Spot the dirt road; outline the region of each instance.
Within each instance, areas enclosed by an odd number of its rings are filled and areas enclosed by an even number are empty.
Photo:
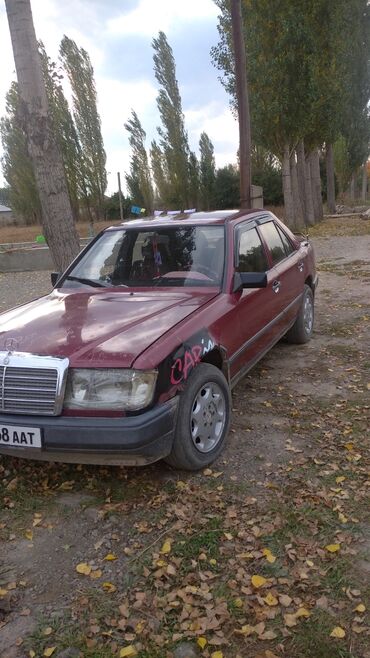
[[[220,460],[210,469],[196,475],[174,472],[162,464],[140,469],[47,465],[0,458],[0,488],[3,505],[0,515],[2,547],[0,562],[0,657],[38,656],[108,658],[121,655],[143,658],[168,658],[188,655],[218,658],[274,658],[369,658],[370,542],[369,520],[370,330],[370,232],[359,224],[364,235],[335,235],[335,221],[318,231],[331,236],[314,238],[320,273],[314,339],[304,348],[280,343],[238,386],[233,393],[234,416],[228,447]],[[0,275],[2,309],[31,297],[48,289],[48,273],[39,273],[34,277],[27,274]],[[183,641],[191,643],[193,653],[185,653]]]

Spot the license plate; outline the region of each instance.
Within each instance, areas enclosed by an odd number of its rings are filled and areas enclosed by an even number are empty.
[[[41,431],[39,428],[19,426],[0,425],[0,446],[4,445],[13,447],[28,448],[41,448]]]

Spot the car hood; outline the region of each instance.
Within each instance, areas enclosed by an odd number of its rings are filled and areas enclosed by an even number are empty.
[[[149,347],[162,335],[217,295],[218,291],[207,289],[207,291],[125,291],[76,291],[64,293],[60,290],[55,290],[49,295],[0,315],[0,351],[7,350],[43,355],[69,357],[71,367],[130,367],[141,352]]]

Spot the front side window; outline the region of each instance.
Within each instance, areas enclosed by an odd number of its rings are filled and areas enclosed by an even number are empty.
[[[273,265],[275,265],[286,257],[286,254],[283,242],[273,221],[269,221],[259,226],[259,230],[269,249],[271,254]]]
[[[244,231],[240,236],[239,246],[238,265],[239,263],[238,270],[241,272],[264,272],[268,270],[268,265],[263,245],[259,236],[255,228]]]
[[[221,286],[224,266],[224,226],[208,226],[182,227],[176,226],[152,228],[133,228],[103,233],[69,274],[63,285],[71,286],[90,281],[97,286],[116,286],[139,287],[164,286]]]

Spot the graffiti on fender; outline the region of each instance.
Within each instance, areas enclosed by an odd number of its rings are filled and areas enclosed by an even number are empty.
[[[171,368],[170,380],[172,385],[178,385],[183,382],[186,381],[192,369],[201,361],[203,356],[215,348],[215,342],[211,339],[202,339],[200,344],[196,344],[191,347],[187,348],[182,356],[176,358]]]

